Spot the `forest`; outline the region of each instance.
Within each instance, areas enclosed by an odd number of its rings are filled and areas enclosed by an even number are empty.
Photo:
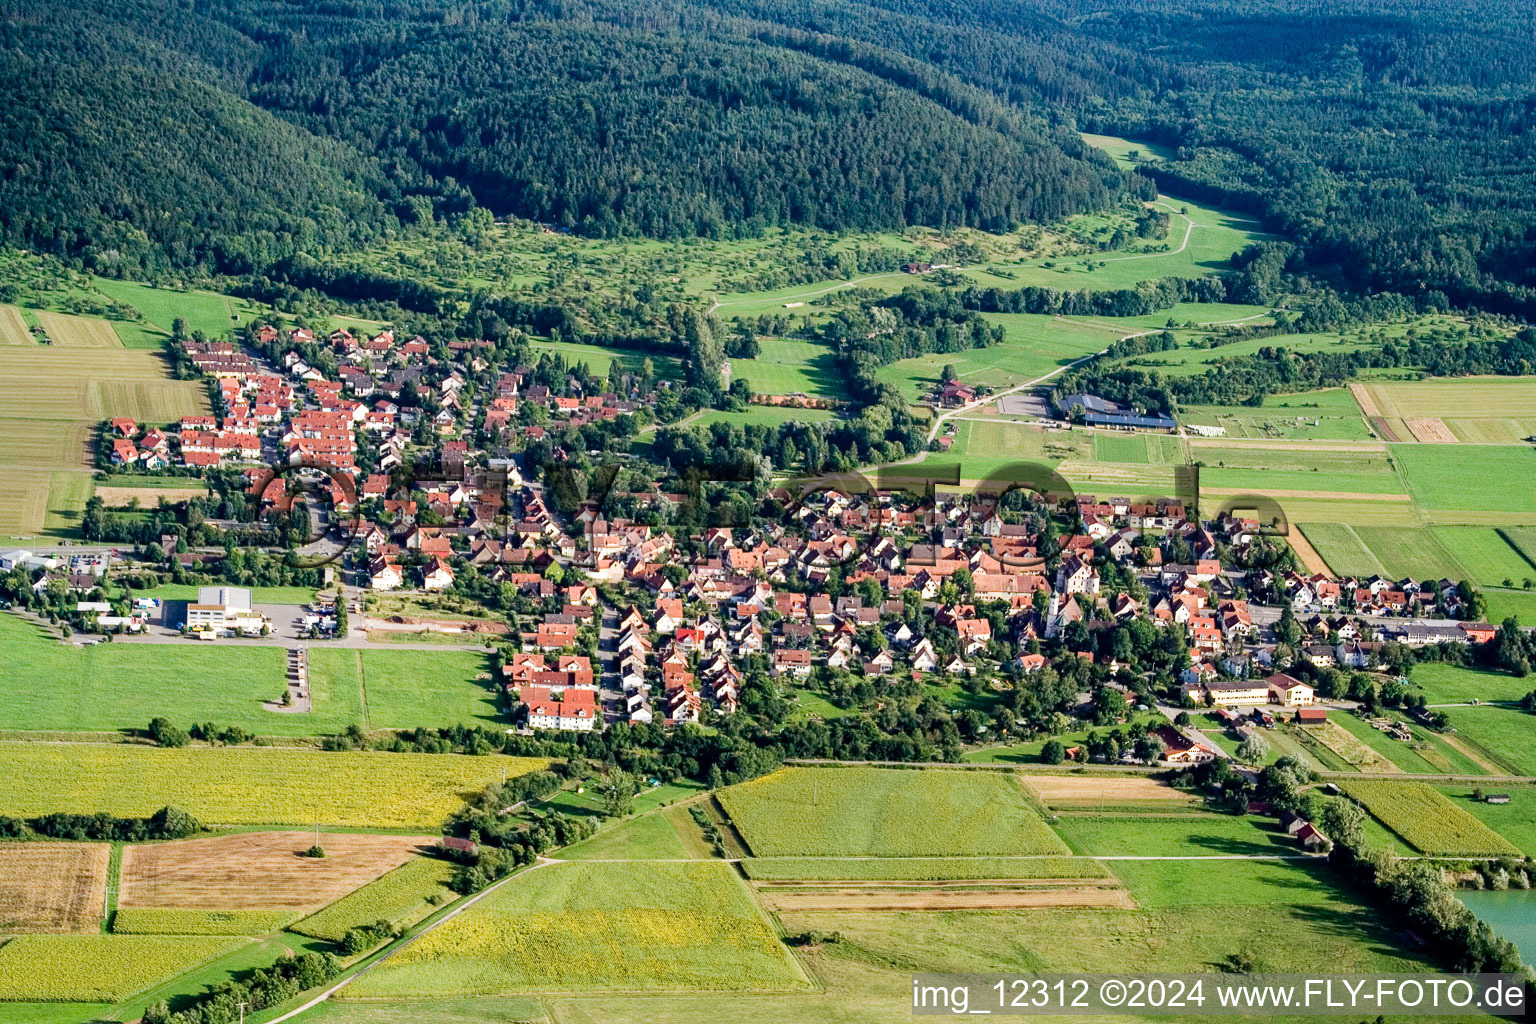
[[[838,231],[925,225],[1000,228],[1098,210],[1154,190],[1249,211],[1297,246],[1289,266],[1343,292],[1398,292],[1418,301],[1528,316],[1536,311],[1536,216],[1527,200],[1536,181],[1531,8],[1488,0],[1462,2],[1226,0],[824,0],[336,0],[322,5],[239,0],[216,4],[154,4],[135,0],[35,0],[0,22],[0,243],[58,253],[102,274],[149,278],[187,269],[346,290],[373,286],[325,272],[325,256],[463,218],[515,215],[584,234],[735,237],[790,223]],[[1080,129],[1146,140],[1132,172],[1082,143]],[[432,310],[433,296],[408,293],[416,308]]]

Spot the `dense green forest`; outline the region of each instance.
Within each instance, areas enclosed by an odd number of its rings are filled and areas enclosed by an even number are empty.
[[[1536,313],[1536,216],[1527,200],[1536,182],[1536,53],[1530,46],[1536,11],[1507,0],[1254,0],[363,0],[152,3],[147,0],[36,0],[7,7],[0,34],[0,241],[61,252],[125,275],[185,265],[241,274],[299,254],[315,259],[435,220],[512,213],[593,234],[728,235],[791,222],[838,230],[926,224],[995,227],[1097,209],[1152,188],[1248,210],[1299,245],[1297,262],[1312,278],[1357,291],[1385,290],[1522,315]],[[1140,172],[1127,174],[1080,142],[1079,128],[1148,140]]]

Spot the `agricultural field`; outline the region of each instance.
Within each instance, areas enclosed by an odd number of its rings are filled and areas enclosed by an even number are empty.
[[[1487,607],[1486,620],[1495,623],[1501,623],[1509,617],[1514,617],[1523,625],[1536,624],[1536,592],[1486,588],[1482,591]]]
[[[748,425],[760,425],[776,427],[789,422],[814,423],[824,422],[838,418],[838,412],[828,409],[812,409],[783,406],[754,405],[740,411],[709,410],[688,419],[688,425],[705,429],[716,423],[726,423],[744,427]]]
[[[115,320],[113,326],[127,348],[159,348],[170,335],[173,322],[178,318],[185,320],[188,332],[201,332],[211,339],[223,338],[232,330],[261,317],[262,309],[249,300],[202,290],[161,288],[134,282],[99,277],[92,280],[93,288],[113,300],[132,307],[141,315],[139,320]],[[267,318],[275,322],[282,318],[270,314]]]
[[[1526,446],[1397,444],[1391,447],[1394,458],[1403,472],[1410,491],[1421,508],[1432,511],[1453,510],[1505,514],[1516,522],[1526,522],[1536,517],[1536,453]]]
[[[1005,461],[1027,460],[1052,464],[1068,459],[1091,459],[1095,441],[1094,432],[1075,430],[1047,430],[1031,424],[999,419],[966,419],[952,421],[956,430],[949,457],[961,457],[966,479],[974,479],[985,474],[987,466],[1001,464]],[[944,456],[930,455],[923,463],[924,467],[944,461]]]
[[[1141,907],[1155,910],[1176,907],[1261,907],[1274,904],[1322,905],[1343,897],[1327,865],[1310,860],[1272,860],[1113,861],[1113,873],[1122,880]]]
[[[497,694],[487,681],[490,671],[488,656],[478,651],[354,650],[312,648],[309,652],[312,684],[318,694],[324,686],[338,705],[359,710],[359,720],[369,729],[436,727],[504,722],[506,717],[498,712]]]
[[[719,791],[718,798],[756,856],[887,856],[1066,854],[1067,850],[1028,804],[1017,778],[1005,773],[867,768],[786,768],[767,776]]]
[[[1507,579],[1516,587],[1525,579],[1536,578],[1536,565],[1532,565],[1519,551],[1506,540],[1501,531],[1487,527],[1465,526],[1436,526],[1431,531],[1442,547],[1449,551],[1466,571],[1463,577],[1480,586],[1501,586]]]
[[[1160,809],[1172,811],[1187,806],[1198,806],[1200,802],[1197,797],[1158,781],[1140,776],[1116,776],[1088,773],[1072,775],[1050,775],[1029,773],[1020,777],[1026,788],[1046,806],[1054,810],[1097,809]]]
[[[1338,719],[1346,716],[1336,716],[1321,724],[1301,726],[1297,731],[1325,747],[1346,763],[1351,769],[1370,774],[1390,773],[1398,770],[1392,761],[1368,745],[1357,735],[1340,724]]]
[[[1182,440],[1172,435],[1145,433],[1131,433],[1096,431],[1093,435],[1095,460],[1101,462],[1137,463],[1155,465],[1174,465],[1187,461]]]
[[[902,360],[880,368],[875,375],[880,381],[898,386],[903,396],[915,402],[935,385],[944,366],[952,365],[964,383],[1001,388],[1042,377],[1085,356],[1100,351],[1120,336],[1116,329],[1077,323],[1043,314],[986,314],[987,321],[1004,326],[1005,340],[994,346],[951,353],[933,353]]]
[[[1139,165],[1173,157],[1173,151],[1159,144],[1085,132],[1080,134],[1087,144],[1106,152],[1125,168],[1133,168]]]
[[[1190,457],[1202,466],[1201,479],[1202,490],[1208,487],[1216,494],[1244,491],[1275,495],[1283,500],[1290,493],[1297,497],[1324,496],[1332,492],[1347,495],[1403,495],[1404,489],[1383,446],[1366,444],[1344,445],[1297,442],[1276,446],[1231,444],[1221,440],[1193,439],[1190,443]]]
[[[39,325],[45,332],[52,346],[60,348],[121,349],[123,345],[110,323],[102,319],[41,311],[36,314]]]
[[[785,395],[798,393],[810,396],[839,399],[845,397],[845,389],[837,374],[833,352],[825,345],[805,341],[777,338],[764,338],[759,343],[760,350],[757,357],[751,359],[735,358],[730,359],[732,381],[745,378],[754,394]]]
[[[742,861],[742,869],[753,881],[924,881],[1022,879],[1087,879],[1108,877],[1109,873],[1100,863],[1089,858],[1049,856],[1027,857],[942,857],[868,858],[843,859],[807,857],[749,858]]]
[[[208,412],[207,394],[198,382],[170,380],[166,363],[157,355],[122,350],[0,345],[0,492],[0,538],[27,538],[42,534],[57,537],[78,537],[78,517],[91,493],[90,448],[93,430],[102,419],[125,415],[147,423],[167,423],[185,414]]]
[[[1332,716],[1329,722],[1350,733],[1360,742],[1402,771],[1414,774],[1451,774],[1474,775],[1483,774],[1491,770],[1489,765],[1473,757],[1459,745],[1454,737],[1441,734],[1413,723],[1394,712],[1388,712],[1385,717],[1406,726],[1414,739],[1410,741],[1399,740],[1374,727],[1372,723],[1350,714],[1343,713]]]
[[[492,781],[545,768],[543,759],[505,757],[371,752],[327,752],[301,748],[245,747],[161,749],[134,745],[0,742],[0,760],[13,770],[0,775],[0,814],[31,816],[53,812],[92,813],[103,811],[122,816],[146,816],[169,804],[181,807],[206,824],[257,824],[313,826],[317,819],[330,826],[436,830],[450,813],[462,807],[464,795],[477,792]]]
[[[1304,523],[1301,528],[1307,539],[1335,573],[1346,575],[1379,575],[1396,580],[1408,577],[1418,580],[1449,578],[1454,580],[1473,579],[1457,555],[1459,551],[1453,536],[1447,544],[1435,530],[1442,528],[1353,525],[1345,523]]]
[[[909,1018],[913,972],[1207,972],[1231,953],[1252,953],[1257,970],[1307,971],[1321,961],[1342,972],[1422,971],[1434,968],[1425,955],[1403,950],[1397,927],[1332,883],[1327,867],[1308,861],[1114,863],[1115,870],[1145,903],[1138,909],[1102,908],[1037,909],[1024,912],[789,911],[782,915],[785,932],[839,931],[844,941],[796,950],[820,983],[815,990],[767,994],[670,992],[664,995],[602,991],[547,993],[535,1004],[506,997],[482,998],[439,995],[404,1004],[361,999],[331,1001],[312,1011],[323,1024],[510,1024],[534,1019],[647,1021],[746,1020],[768,1024],[891,1024]],[[1189,886],[1159,885],[1159,879],[1188,880]],[[1233,906],[1241,912],[1222,913],[1220,906]],[[1175,902],[1180,893],[1192,903]],[[1228,890],[1232,898],[1215,903]]]
[[[1536,566],[1536,527],[1522,526],[1512,526],[1499,529],[1500,535],[1528,561]]]
[[[1164,277],[1202,277],[1229,263],[1230,255],[1266,237],[1255,220],[1183,199],[1160,196],[1156,205],[1172,215],[1168,237],[1152,244],[1167,251],[1124,251],[1012,261],[997,261],[978,267],[964,267],[961,272],[979,284],[1006,289],[1033,285],[1064,290],[1133,288],[1141,281]]]
[[[1470,700],[1478,700],[1484,702],[1517,701],[1536,687],[1536,680],[1518,678],[1502,673],[1484,671],[1442,663],[1427,662],[1413,666],[1409,678],[1411,683],[1422,688],[1423,695],[1430,704],[1464,703]]]
[[[37,344],[20,310],[13,306],[0,305],[0,345],[9,345],[32,346]]]
[[[559,855],[563,859],[577,860],[638,859],[683,859],[690,855],[670,817],[659,812],[638,816],[603,829],[591,838],[562,850]]]
[[[335,708],[322,699],[311,715],[279,715],[264,710],[261,702],[273,700],[282,688],[285,669],[284,651],[271,647],[229,647],[115,643],[79,648],[48,637],[40,626],[12,615],[0,615],[0,657],[16,671],[11,684],[0,690],[0,728],[40,730],[114,730],[144,727],[150,718],[163,714],[186,725],[209,720],[240,726],[258,734],[314,735],[338,731],[357,718],[351,711]]]
[[[809,983],[730,866],[722,863],[626,863],[565,863],[529,870],[446,924],[435,929],[369,973],[343,992],[346,998],[399,998],[524,992],[674,990],[752,991],[809,988]]]
[[[1452,441],[1470,444],[1518,444],[1536,433],[1536,378],[1503,377],[1473,378],[1391,381],[1363,383],[1353,388],[1366,414],[1406,423],[1413,434],[1411,420],[1442,424]],[[1413,440],[1411,436],[1399,436],[1399,441]]]
[[[1238,406],[1182,406],[1177,414],[1182,423],[1224,428],[1227,439],[1369,441],[1373,436],[1349,391],[1343,388],[1332,388],[1319,391],[1265,396],[1262,407]]]
[[[118,901],[119,908],[151,908],[309,911],[339,898],[406,863],[435,842],[432,836],[371,835],[345,832],[322,833],[318,839],[327,856],[316,858],[301,856],[317,840],[315,832],[243,832],[227,835],[124,847]]]
[[[110,848],[100,843],[8,842],[0,845],[0,935],[18,932],[98,932],[105,904]]]
[[[1345,783],[1344,787],[1349,796],[1360,802],[1375,818],[1422,853],[1441,856],[1466,856],[1519,853],[1512,844],[1434,789],[1421,783],[1359,780]]]
[[[1437,790],[1458,807],[1510,841],[1528,856],[1536,856],[1536,787],[1525,785],[1493,784],[1483,787],[1486,792],[1494,792],[1509,795],[1509,804],[1491,804],[1473,798],[1473,787],[1466,784],[1436,786]]]
[[[236,909],[204,909],[173,907],[120,907],[113,914],[112,934],[229,935],[259,935],[277,931],[296,920],[303,912],[294,910]]]
[[[1536,775],[1536,717],[1517,709],[1492,706],[1445,709],[1451,724],[1457,731],[1456,739],[1473,754],[1495,766],[1501,772],[1514,775]]]
[[[1271,821],[1247,817],[1213,814],[1143,814],[1066,814],[1057,818],[1052,824],[1076,854],[1104,857],[1146,856],[1276,855],[1300,852],[1292,840]]]
[[[568,366],[585,363],[592,374],[606,376],[615,362],[619,363],[622,371],[640,373],[647,359],[651,362],[654,374],[660,378],[680,379],[682,372],[681,360],[677,357],[636,349],[611,348],[566,341],[557,342],[534,340],[529,344],[536,355],[543,352],[557,352],[565,358]]]
[[[437,906],[446,904],[457,898],[457,894],[446,887],[455,866],[451,862],[431,857],[414,857],[405,863],[295,924],[291,930],[320,939],[340,942],[349,928],[387,919],[398,926],[413,922]]]
[[[1117,878],[1084,878],[967,879],[930,882],[852,881],[755,881],[753,890],[769,909],[779,914],[810,911],[847,912],[870,911],[929,912],[1033,910],[1060,910],[1068,908],[1131,908],[1135,904]]]
[[[1213,346],[1207,343],[1207,335],[1175,330],[1178,348],[1124,357],[1114,362],[1115,367],[1143,369],[1174,377],[1195,376],[1217,369],[1226,361],[1256,354],[1260,349],[1278,347],[1298,352],[1347,353],[1377,346],[1361,332],[1342,335],[1336,333],[1271,335],[1236,340]]]
[[[245,939],[213,937],[90,935],[19,935],[0,945],[0,992],[5,1000],[51,1002],[118,1002],[193,967],[236,949]]]

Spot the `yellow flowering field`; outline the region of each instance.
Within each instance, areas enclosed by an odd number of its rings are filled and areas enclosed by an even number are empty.
[[[457,894],[446,887],[455,866],[448,861],[427,857],[417,857],[300,921],[291,930],[310,936],[339,942],[350,927],[372,924],[381,919],[400,925],[417,921],[434,907],[444,905],[457,898]]]
[[[546,760],[497,756],[368,752],[326,752],[307,748],[241,747],[163,749],[129,744],[76,744],[0,742],[0,814],[28,816],[58,811],[89,813],[104,811],[123,816],[147,815],[170,803],[186,810],[206,824],[314,824],[435,829],[471,795],[506,772],[509,777],[544,768]]]
[[[941,769],[897,769],[862,767],[812,768],[792,767],[719,791],[718,798],[757,857],[808,856],[842,857],[859,856],[895,857],[1070,854],[1069,849],[1030,806],[1015,776],[1002,772]]]
[[[1348,795],[1362,804],[1372,815],[1418,850],[1426,854],[1444,856],[1518,855],[1516,848],[1506,839],[1437,791],[1422,783],[1376,780],[1347,782],[1344,788]]]
[[[432,931],[343,990],[344,997],[376,998],[599,990],[691,990],[753,991],[809,988],[810,984],[730,866],[719,862],[570,862],[526,871],[454,919]]]
[[[246,939],[194,936],[54,935],[21,935],[0,946],[0,1000],[114,1003],[239,947]]]

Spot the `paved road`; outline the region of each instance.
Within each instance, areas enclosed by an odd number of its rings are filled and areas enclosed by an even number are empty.
[[[617,610],[603,602],[600,608],[598,655],[600,669],[599,696],[607,722],[623,720],[625,707],[623,691],[620,686],[617,658],[618,623],[619,617]]]

